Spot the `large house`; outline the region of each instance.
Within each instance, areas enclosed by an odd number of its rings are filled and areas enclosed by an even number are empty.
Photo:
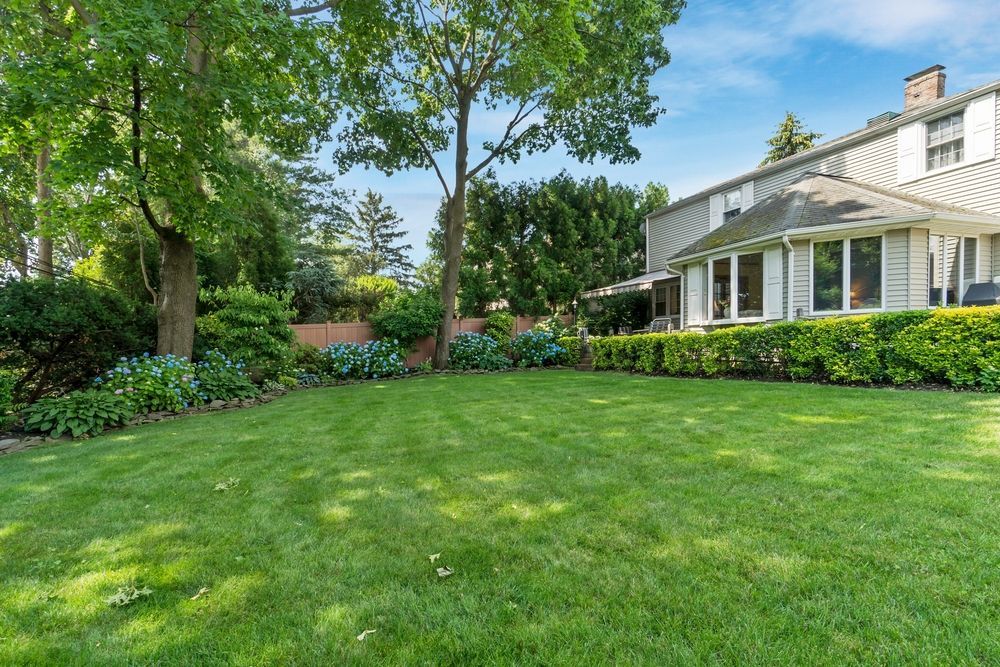
[[[997,98],[1000,81],[946,97],[944,67],[937,65],[906,78],[903,113],[890,112],[871,118],[865,128],[726,181],[649,214],[646,220],[647,272],[637,278],[584,294],[586,298],[630,290],[649,290],[654,317],[686,330],[706,330],[721,326],[880,311],[919,309],[961,304],[970,284],[1000,279],[1000,141]]]

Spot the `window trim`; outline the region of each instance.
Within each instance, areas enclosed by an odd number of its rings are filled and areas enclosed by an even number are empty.
[[[966,164],[968,156],[968,136],[967,132],[968,126],[966,122],[968,114],[968,104],[959,109],[937,115],[922,122],[922,129],[921,146],[923,165],[923,175],[930,175],[938,174],[953,168],[957,168]],[[963,130],[961,138],[962,146],[962,159],[951,164],[931,169],[927,168],[928,160],[928,151],[936,146],[930,146],[928,140],[928,125],[943,119],[961,114]],[[956,141],[956,138],[935,145],[939,146]]]
[[[809,266],[809,314],[817,316],[829,316],[883,312],[887,311],[887,243],[885,232],[876,234],[868,233],[860,233],[846,237],[827,239],[810,239]],[[850,241],[857,239],[881,237],[881,269],[880,273],[881,287],[881,304],[879,308],[870,308],[854,309],[850,308]],[[814,247],[816,243],[825,243],[828,242],[840,242],[844,244],[842,271],[842,309],[816,311],[814,301]]]
[[[713,325],[752,323],[760,323],[765,322],[768,311],[767,278],[764,271],[765,253],[765,248],[755,249],[710,256],[703,264],[708,270],[708,279],[704,290],[705,300],[706,323]],[[728,318],[714,318],[714,312],[712,288],[714,283],[714,262],[728,258],[730,263],[730,293],[734,292],[733,284],[738,284],[738,256],[762,254],[761,288],[762,296],[762,316],[744,317],[732,316]],[[735,309],[736,304],[731,303],[731,313],[738,313],[738,309]]]
[[[743,196],[742,187],[738,187],[721,193],[721,221],[724,224],[733,218],[741,214],[743,209]],[[740,205],[729,209],[726,208],[726,197],[734,194],[738,195],[740,200]],[[727,219],[727,214],[732,212],[736,211],[737,214]]]
[[[653,288],[653,319],[655,319],[668,316],[669,304],[669,296],[668,294],[667,285],[662,285]],[[663,304],[663,315],[658,314],[657,307],[661,303]],[[658,298],[661,291],[663,295],[663,299],[661,302]]]

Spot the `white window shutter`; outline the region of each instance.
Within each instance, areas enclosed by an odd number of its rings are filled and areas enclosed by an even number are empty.
[[[722,224],[723,214],[723,198],[722,194],[710,195],[709,204],[709,212],[710,216],[709,225],[709,231],[716,229]]]
[[[701,324],[704,316],[702,310],[702,275],[701,266],[697,264],[690,264],[685,267],[687,288],[687,324]]]
[[[919,154],[920,134],[924,127],[922,123],[913,123],[900,127],[897,132],[897,182],[901,183],[916,179],[920,174],[921,157]]]
[[[974,161],[993,159],[995,155],[996,140],[995,135],[996,107],[996,93],[991,93],[990,95],[974,100],[968,105],[966,116],[966,131],[969,137],[967,160]]]
[[[753,181],[749,181],[741,186],[741,212],[744,212],[753,206],[754,202],[754,198]]]
[[[783,257],[782,246],[774,246],[764,250],[765,315],[767,320],[779,320],[783,318]]]

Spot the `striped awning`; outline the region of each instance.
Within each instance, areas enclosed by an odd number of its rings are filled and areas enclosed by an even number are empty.
[[[645,291],[651,289],[653,283],[677,277],[679,276],[666,270],[660,270],[647,273],[634,278],[605,287],[599,288],[581,293],[581,298],[594,298],[627,292],[636,291]]]

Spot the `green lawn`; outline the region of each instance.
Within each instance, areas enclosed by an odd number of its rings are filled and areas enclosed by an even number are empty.
[[[518,663],[939,663],[1000,662],[1000,398],[984,395],[682,379],[568,372],[443,376],[299,392],[261,407],[154,424],[83,442],[54,445],[0,459],[0,663],[379,664]],[[104,599],[130,581],[154,591],[128,607],[110,608]],[[212,489],[231,476],[241,482],[227,492]],[[438,565],[455,569],[452,577],[438,578]]]

